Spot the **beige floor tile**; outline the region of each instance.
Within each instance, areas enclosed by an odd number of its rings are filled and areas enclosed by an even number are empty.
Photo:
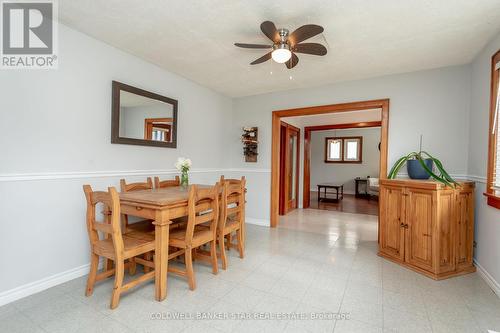
[[[382,328],[369,325],[366,323],[351,319],[349,320],[337,320],[335,326],[334,333],[382,333]]]
[[[371,303],[355,298],[344,297],[340,310],[340,313],[345,314],[349,319],[364,323],[370,326],[381,328],[383,328],[383,308],[382,304]]]
[[[349,299],[358,299],[368,303],[381,304],[383,303],[383,294],[382,289],[371,285],[350,280],[348,283],[345,293],[345,297]]]
[[[408,312],[393,309],[384,307],[383,309],[384,319],[384,330],[399,332],[418,333],[432,332],[431,324],[427,317]]]
[[[112,279],[98,283],[91,297],[84,297],[86,277],[76,279],[0,308],[0,332],[181,332],[306,332],[390,332],[483,332],[489,329],[500,331],[500,300],[489,288],[477,273],[440,281],[435,281],[377,256],[377,217],[317,210],[296,210],[281,219],[280,227],[275,229],[248,225],[246,254],[243,260],[237,257],[237,251],[230,250],[228,270],[213,276],[210,266],[195,261],[197,289],[191,292],[185,279],[169,274],[167,299],[161,302],[154,301],[154,285],[151,281],[122,295],[118,309],[110,310],[109,305],[112,289]],[[349,319],[301,321],[284,318],[261,318],[279,313],[316,312],[339,312],[350,313]],[[196,316],[211,311],[249,313],[256,313],[258,318],[232,321],[196,320]]]

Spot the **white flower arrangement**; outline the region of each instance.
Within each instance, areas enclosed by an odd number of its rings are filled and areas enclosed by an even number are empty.
[[[182,172],[186,172],[189,171],[192,165],[192,163],[190,159],[182,158],[184,157],[179,157],[177,160],[177,162],[175,164],[176,169]]]

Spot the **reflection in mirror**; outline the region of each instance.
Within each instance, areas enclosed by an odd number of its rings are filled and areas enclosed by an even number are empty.
[[[112,143],[119,143],[160,146],[169,147],[176,147],[176,130],[177,108],[177,101],[169,98],[152,93],[117,82],[113,82],[113,116],[112,139]]]
[[[173,116],[173,106],[169,104],[125,91],[120,91],[120,137],[160,141],[171,142],[172,138],[171,134],[172,130]]]

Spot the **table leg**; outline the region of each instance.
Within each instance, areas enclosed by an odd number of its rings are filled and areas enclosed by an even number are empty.
[[[318,196],[317,194],[318,198],[318,204],[320,201],[320,194],[321,188],[322,187],[318,186]]]
[[[336,200],[338,203],[339,199],[339,188],[337,187],[335,187],[336,191]]]
[[[341,199],[343,199],[343,184],[341,187]]]
[[[155,266],[155,297],[157,301],[161,301],[165,299],[167,295],[167,282],[168,260],[169,231],[169,221],[161,212],[157,212],[154,224],[155,224],[155,256],[154,260]]]

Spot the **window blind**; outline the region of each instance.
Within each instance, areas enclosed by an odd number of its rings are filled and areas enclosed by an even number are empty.
[[[497,82],[497,87],[496,106],[493,126],[493,130],[496,135],[496,151],[494,181],[493,185],[494,189],[500,191],[500,133],[500,91],[500,82]],[[496,76],[499,81],[500,81],[500,62],[497,62],[495,69],[498,72]]]

